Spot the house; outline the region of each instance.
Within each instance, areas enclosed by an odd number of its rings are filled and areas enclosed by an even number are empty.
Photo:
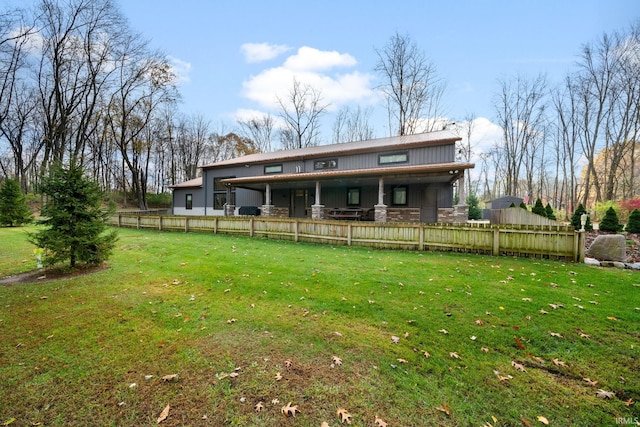
[[[456,144],[461,138],[449,131],[434,132],[248,155],[202,166],[202,177],[173,185],[173,214],[210,216],[251,215],[321,219],[344,219],[386,221],[457,222],[466,220],[466,206],[453,206],[454,186],[459,184],[460,200],[465,200],[463,182],[464,171],[473,168],[473,164],[456,161]]]

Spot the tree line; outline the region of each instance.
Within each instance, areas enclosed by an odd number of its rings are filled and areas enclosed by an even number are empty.
[[[104,191],[125,193],[140,210],[148,208],[147,193],[163,193],[173,184],[198,177],[197,166],[251,153],[375,138],[371,107],[343,108],[336,113],[330,137],[321,135],[321,123],[329,107],[320,90],[294,78],[289,93],[276,99],[280,112],[216,125],[200,114],[185,115],[179,111],[180,97],[178,79],[167,56],[130,28],[114,0],[38,0],[32,8],[0,9],[0,178],[16,178],[23,192],[38,192],[48,171],[57,163],[79,164]],[[570,212],[580,203],[587,205],[607,200],[628,199],[639,197],[637,146],[640,117],[640,23],[582,45],[578,60],[562,82],[550,82],[545,75],[500,77],[493,101],[496,124],[503,130],[488,150],[479,153],[474,114],[456,120],[456,129],[464,138],[458,152],[460,160],[476,162],[476,173],[467,175],[465,184],[472,194],[487,200],[503,195],[527,195],[533,200],[540,198]],[[375,49],[379,92],[383,95],[390,135],[401,135],[442,129],[451,122],[443,111],[446,81],[409,35],[394,33],[385,46]]]

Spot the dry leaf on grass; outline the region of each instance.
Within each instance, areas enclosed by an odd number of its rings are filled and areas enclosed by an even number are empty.
[[[461,356],[458,355],[457,352],[449,352],[449,356],[452,358],[457,359],[461,359]]]
[[[332,358],[333,364],[338,365],[338,366],[342,365],[342,360],[341,358],[337,356],[333,356]]]
[[[400,338],[396,336],[391,336],[391,339],[393,343],[398,343],[400,340]]]
[[[589,378],[583,378],[583,382],[584,381],[590,386],[596,386],[598,383],[598,381],[594,381]]]
[[[281,376],[280,372],[277,372],[275,376],[276,381],[280,381],[282,378],[282,374]]]
[[[159,424],[168,418],[169,413],[170,409],[170,405],[168,403],[167,405],[160,414],[157,420],[158,425]]]
[[[600,389],[596,392],[596,396],[599,398],[606,399],[611,399],[615,396],[613,392],[606,391],[602,389]]]
[[[512,367],[514,367],[517,371],[526,372],[525,366],[514,361],[511,362]]]
[[[171,381],[177,378],[178,375],[176,374],[169,374],[171,375],[166,375],[162,377],[162,380],[165,381]]]
[[[549,425],[549,422],[547,418],[543,416],[537,416],[537,420],[543,424],[545,425]]]
[[[341,423],[351,424],[351,415],[343,408],[339,408],[336,413],[336,414],[340,420]]]
[[[264,407],[262,400],[255,405],[255,412],[259,413]]]
[[[281,412],[286,416],[288,417],[290,415],[294,417],[296,412],[299,412],[297,408],[297,406],[291,406],[291,403],[293,402],[289,402],[289,403],[281,408]]]
[[[449,406],[445,403],[436,407],[435,409],[444,413],[449,416],[451,411]]]
[[[567,364],[564,362],[556,358],[553,358],[552,361],[556,366],[567,367]]]
[[[382,420],[382,419],[377,416],[376,417],[374,423],[375,426],[380,427],[387,427],[387,423]]]

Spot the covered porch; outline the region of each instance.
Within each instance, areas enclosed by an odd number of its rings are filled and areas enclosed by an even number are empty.
[[[225,179],[221,181],[230,193],[235,187],[262,193],[264,203],[259,207],[261,215],[270,217],[275,216],[301,218],[347,220],[367,220],[379,222],[439,222],[444,210],[453,214],[456,207],[450,205],[455,185],[461,201],[466,200],[463,177],[466,169],[473,168],[473,164],[463,163],[436,164],[345,170],[321,171],[252,176]],[[236,205],[228,205],[225,213],[232,216]]]

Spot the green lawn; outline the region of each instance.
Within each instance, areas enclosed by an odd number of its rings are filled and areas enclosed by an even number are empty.
[[[56,281],[0,287],[0,424],[21,426],[154,425],[168,404],[170,413],[159,425],[321,426],[342,425],[336,411],[344,408],[354,426],[481,426],[544,425],[610,425],[640,417],[640,345],[640,273],[543,260],[500,258],[474,255],[370,250],[356,247],[334,247],[220,235],[120,230],[120,239],[106,269],[91,275]],[[0,229],[0,277],[34,268],[36,263],[23,229]],[[290,402],[296,407],[295,418],[283,415],[281,409]]]

